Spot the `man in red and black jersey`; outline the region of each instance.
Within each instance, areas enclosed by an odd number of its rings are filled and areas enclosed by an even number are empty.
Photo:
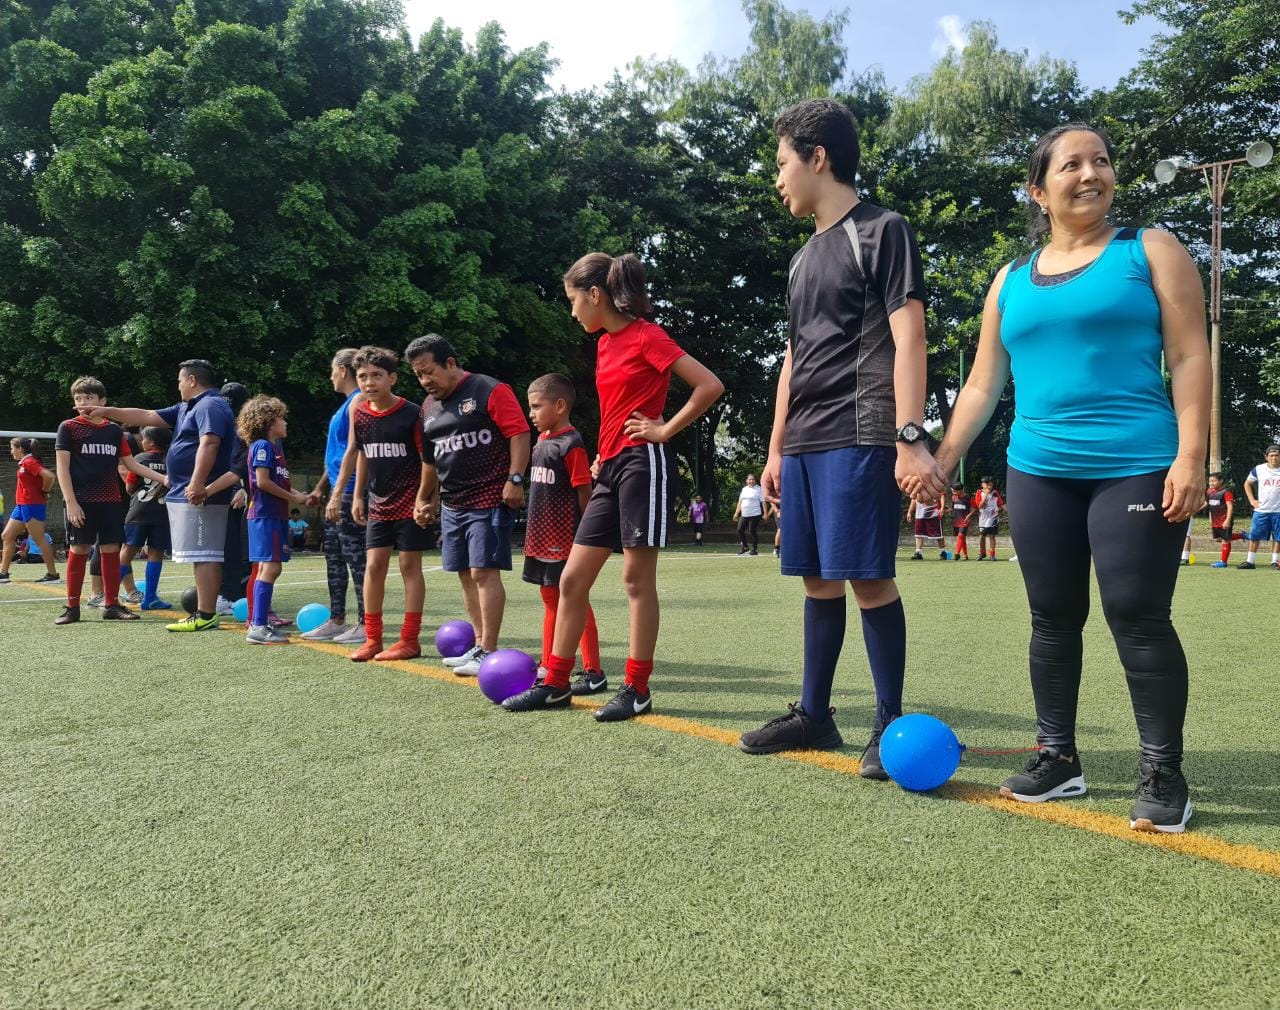
[[[70,551],[67,562],[67,605],[54,624],[66,625],[80,621],[80,598],[90,549],[96,544],[101,561],[104,598],[103,620],[138,620],[138,615],[119,604],[120,570],[119,551],[123,536],[124,505],[118,471],[120,465],[142,478],[167,486],[167,477],[136,462],[120,424],[108,420],[91,421],[86,415],[106,403],[105,386],[94,377],[79,377],[70,387],[77,415],[59,425],[56,440],[56,473],[65,503]]]
[[[366,399],[351,411],[350,444],[356,447],[356,475],[352,508],[354,521],[367,524],[364,592],[366,641],[349,657],[356,662],[407,659],[420,656],[419,638],[425,589],[421,565],[421,552],[429,546],[427,530],[415,520],[414,512],[425,470],[418,406],[394,393],[398,357],[393,351],[376,347],[363,347],[353,361],[357,383]],[[399,552],[399,564],[405,587],[405,613],[399,641],[391,649],[383,649],[382,607],[390,558],[393,549]]]
[[[516,513],[524,504],[524,474],[530,455],[529,424],[510,386],[491,377],[464,371],[451,344],[442,336],[430,335],[412,340],[404,355],[428,396],[422,407],[424,478],[419,518],[424,523],[439,507],[443,570],[459,574],[466,609],[476,630],[477,644],[451,665],[458,676],[476,675],[484,655],[496,649],[506,601],[500,571],[511,570],[511,528]]]

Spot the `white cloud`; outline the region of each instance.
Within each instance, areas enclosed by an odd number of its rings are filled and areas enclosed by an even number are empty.
[[[963,20],[958,15],[945,15],[937,20],[936,24],[938,32],[931,44],[931,49],[935,57],[942,57],[952,50],[963,50],[968,42],[968,37]]]
[[[603,83],[638,56],[676,59],[692,69],[709,50],[721,55],[740,53],[746,40],[746,23],[736,0],[646,0],[641,4],[595,5],[573,0],[477,0],[471,4],[443,3],[438,0],[405,0],[404,7],[412,37],[416,40],[439,17],[450,27],[461,29],[470,43],[479,27],[494,20],[503,27],[509,47],[516,51],[545,41],[551,44],[551,56],[559,61],[552,85],[575,90]]]

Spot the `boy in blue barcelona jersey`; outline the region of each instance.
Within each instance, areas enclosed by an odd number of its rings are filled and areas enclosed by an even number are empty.
[[[251,580],[253,605],[245,640],[252,644],[283,644],[289,642],[288,635],[270,626],[271,600],[274,584],[282,569],[282,564],[290,559],[288,515],[289,503],[305,503],[307,495],[291,488],[289,472],[278,442],[287,435],[287,409],[280,399],[260,395],[251,398],[238,415],[237,424],[240,436],[248,446],[249,501],[247,517],[250,561],[256,565],[256,576]]]

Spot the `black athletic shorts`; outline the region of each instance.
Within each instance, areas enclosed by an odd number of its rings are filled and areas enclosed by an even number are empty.
[[[522,575],[523,581],[539,586],[558,587],[567,561],[548,561],[526,556],[524,560]]]
[[[980,536],[996,536],[998,532],[998,525],[987,527],[984,526],[979,528]]]
[[[91,546],[96,543],[121,545],[124,541],[124,521],[125,511],[124,504],[120,502],[89,502],[80,504],[84,514],[84,524],[78,528],[68,522],[66,526],[68,544]]]
[[[366,548],[379,548],[392,547],[399,551],[424,551],[432,546],[432,536],[428,529],[418,525],[412,517],[404,519],[381,521],[369,520],[366,527]]]
[[[574,542],[586,546],[611,548],[666,547],[669,527],[674,523],[674,456],[665,444],[646,443],[625,448],[617,455],[604,462],[577,531]]]
[[[1224,541],[1231,542],[1233,538],[1233,530],[1229,527],[1214,527],[1212,530],[1212,539],[1215,541]]]

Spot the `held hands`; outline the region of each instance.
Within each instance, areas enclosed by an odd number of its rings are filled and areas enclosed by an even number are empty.
[[[949,471],[932,456],[923,442],[910,444],[899,442],[897,446],[897,461],[895,467],[895,478],[901,491],[920,503],[935,502],[947,490]]]
[[[322,496],[318,491],[314,490],[306,496],[305,503],[308,508],[316,508],[320,506],[322,500]]]
[[[1205,506],[1205,480],[1203,463],[1195,460],[1178,456],[1171,465],[1166,477],[1162,502],[1163,514],[1171,524],[1186,521]]]
[[[662,443],[669,440],[662,417],[650,419],[638,411],[634,411],[625,423],[623,431],[629,438],[638,439],[655,443]]]

